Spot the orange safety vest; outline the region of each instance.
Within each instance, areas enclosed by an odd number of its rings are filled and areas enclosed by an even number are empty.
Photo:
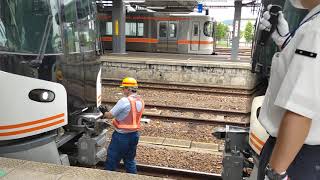
[[[131,107],[131,109],[129,113],[126,118],[121,121],[119,121],[116,119],[113,120],[113,125],[118,129],[130,130],[132,131],[141,129],[140,128],[140,122],[144,108],[144,102],[139,95],[135,97],[129,96],[128,99],[130,103]],[[141,101],[142,103],[142,108],[140,112],[137,111],[136,105],[136,101]]]

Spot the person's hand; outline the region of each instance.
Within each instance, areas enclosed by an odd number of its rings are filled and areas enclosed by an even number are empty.
[[[271,36],[273,40],[278,46],[282,46],[286,39],[290,36],[289,27],[287,22],[285,19],[282,11],[279,11],[278,19],[278,23],[276,28],[274,32],[273,32]],[[260,20],[259,29],[262,30],[270,31],[271,27],[271,22],[270,24],[269,20],[271,16],[269,11],[272,5],[269,5],[268,7],[268,11],[264,12],[262,19]]]
[[[107,113],[109,111],[107,107],[105,105],[101,105],[100,104],[99,109],[104,115],[106,111]]]

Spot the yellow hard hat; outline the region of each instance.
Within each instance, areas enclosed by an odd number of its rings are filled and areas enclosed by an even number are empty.
[[[122,84],[120,86],[121,88],[126,87],[138,87],[138,83],[137,83],[136,79],[135,79],[131,77],[127,77],[122,80]]]

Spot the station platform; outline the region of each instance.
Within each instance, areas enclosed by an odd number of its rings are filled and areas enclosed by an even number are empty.
[[[207,63],[213,63],[216,61],[232,62],[231,59],[231,55],[222,54],[216,55],[211,55],[191,54],[187,54],[169,53],[165,53],[143,52],[137,52],[127,51],[126,54],[116,54],[109,52],[105,54],[110,57],[112,60],[116,55],[118,60],[122,58],[118,57],[120,56],[124,59],[133,60],[137,60],[137,59],[141,60],[150,61],[167,62],[178,63],[200,64]],[[238,56],[238,60],[235,62],[250,62],[251,58],[252,57],[246,56]]]
[[[69,166],[65,166],[53,164],[43,163],[21,160],[5,158],[0,157],[0,180],[76,180],[74,179],[81,180],[134,180],[159,180],[164,178],[159,178],[150,176],[136,175],[126,173],[114,172],[102,170],[87,168]]]
[[[121,80],[123,77],[130,76],[134,77],[143,82],[155,82],[159,83],[191,85],[232,88],[245,89],[253,89],[256,85],[257,78],[255,74],[251,73],[251,58],[248,56],[239,56],[239,60],[233,62],[230,58],[230,55],[203,55],[181,54],[159,53],[133,52],[128,52],[125,54],[120,54],[106,53],[101,58],[103,64],[102,79]]]

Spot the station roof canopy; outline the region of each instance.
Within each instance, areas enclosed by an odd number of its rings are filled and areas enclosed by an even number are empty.
[[[140,7],[159,12],[190,12],[194,11],[199,3],[204,4],[204,7],[208,8],[213,7],[234,7],[234,1],[238,1],[242,2],[243,6],[256,6],[258,0],[123,0],[127,5],[130,4],[130,6],[135,7]],[[112,5],[113,1],[117,1],[119,0],[96,0],[96,2],[100,4],[104,4],[105,6],[112,7]],[[211,4],[214,3],[216,4]]]
[[[128,0],[129,3],[130,1],[130,4],[135,4],[146,7],[147,8],[156,11],[183,12],[192,12],[196,7],[198,3],[198,1],[194,0],[143,0],[145,1],[140,3],[136,1],[136,2]]]
[[[243,6],[254,6],[261,5],[258,3],[262,0],[140,0],[141,1],[145,1],[142,3],[151,9],[156,10],[156,8],[161,9],[170,9],[174,12],[174,9],[180,10],[178,9],[183,9],[186,11],[192,11],[196,8],[198,4],[203,4],[205,8],[218,7],[234,7],[234,2],[237,1],[241,1]],[[135,0],[138,1],[140,1],[139,0]]]

